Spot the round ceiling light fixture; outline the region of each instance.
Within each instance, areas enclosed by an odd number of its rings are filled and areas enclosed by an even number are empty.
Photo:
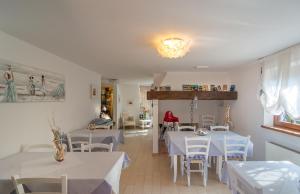
[[[179,58],[185,56],[189,51],[191,45],[191,41],[176,37],[171,37],[173,38],[167,38],[160,41],[157,45],[157,50],[159,54],[163,57],[168,58]]]

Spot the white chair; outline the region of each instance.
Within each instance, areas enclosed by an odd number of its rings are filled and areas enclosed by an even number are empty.
[[[67,194],[67,176],[61,176],[61,178],[21,178],[17,175],[15,175],[11,178],[17,194],[25,194],[24,188],[23,185],[28,184],[37,184],[41,183],[52,184],[60,184],[61,186],[61,192],[29,192],[31,193],[26,192],[26,194]]]
[[[210,131],[229,131],[229,126],[209,126]],[[216,163],[216,157],[211,156],[209,159],[209,164],[210,168],[212,166],[212,162],[215,163]]]
[[[112,152],[113,150],[113,143],[108,144],[100,143],[93,143],[86,145],[82,146],[82,148],[81,152],[87,151],[90,152],[96,151],[107,152]]]
[[[210,126],[214,126],[215,124],[215,117],[214,115],[204,114],[202,116],[202,127],[205,128],[209,128]]]
[[[81,152],[83,147],[87,145],[91,144],[92,140],[92,134],[90,133],[89,135],[85,135],[69,134],[67,135],[69,147],[70,148],[70,152],[79,151]]]
[[[210,126],[210,130],[213,131],[229,131],[229,126]]]
[[[196,126],[179,126],[177,127],[178,131],[196,131]]]
[[[21,148],[21,152],[53,152],[54,148],[54,146],[50,144],[34,144],[30,145],[22,145]]]
[[[208,171],[208,157],[210,145],[211,137],[185,137],[185,141],[186,153],[183,163],[184,163],[184,167],[187,174],[188,187],[189,185],[190,187],[190,173],[193,172],[201,172],[203,177],[203,184],[205,187],[207,183]],[[193,170],[190,169],[191,164],[198,164],[199,169]]]
[[[123,127],[124,129],[128,126],[134,126],[132,127],[136,128],[136,125],[135,116],[128,114],[130,113],[124,112],[123,111],[122,118]]]
[[[224,161],[233,160],[241,160],[246,161],[247,159],[247,154],[250,141],[250,136],[245,137],[235,136],[225,136],[224,139]]]
[[[171,131],[176,130],[176,127],[178,127],[178,122],[169,122],[163,121],[163,127],[167,128],[166,129],[166,131]]]

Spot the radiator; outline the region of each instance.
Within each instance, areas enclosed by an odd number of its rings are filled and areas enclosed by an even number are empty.
[[[290,161],[299,166],[300,166],[300,152],[286,147],[272,142],[266,142],[266,160],[273,161]]]

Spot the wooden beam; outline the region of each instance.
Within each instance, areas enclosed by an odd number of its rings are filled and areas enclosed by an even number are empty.
[[[148,91],[147,94],[147,100],[193,100],[196,94],[199,100],[237,100],[237,92],[221,91]]]

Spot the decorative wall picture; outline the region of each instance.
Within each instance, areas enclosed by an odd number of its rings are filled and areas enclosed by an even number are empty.
[[[203,91],[203,86],[201,85],[200,84],[198,90],[201,91]]]
[[[230,86],[230,92],[234,92],[236,88],[237,87],[233,84],[231,85]]]
[[[205,84],[202,86],[202,90],[205,91],[209,91],[208,87],[209,86]]]
[[[184,91],[192,91],[193,89],[192,90],[192,85],[190,85],[184,84],[186,85],[182,85],[183,92]]]
[[[23,102],[36,102],[59,101],[64,101],[65,97],[65,79],[62,75],[23,65],[15,64],[6,64],[0,63],[0,103]]]
[[[233,85],[229,85],[225,84],[221,85],[209,84],[202,84],[196,85],[198,84],[190,85],[185,84],[183,85],[182,86],[182,90],[185,91],[199,91],[203,92],[212,91],[217,92],[226,91],[235,92],[236,89],[234,88],[237,86]]]
[[[199,86],[195,84],[193,85],[192,86],[192,90],[194,91],[198,91],[199,90]]]
[[[91,85],[91,98],[96,98],[98,95],[98,90],[96,86],[95,85]]]
[[[171,91],[171,86],[162,86],[158,89],[161,91]]]

